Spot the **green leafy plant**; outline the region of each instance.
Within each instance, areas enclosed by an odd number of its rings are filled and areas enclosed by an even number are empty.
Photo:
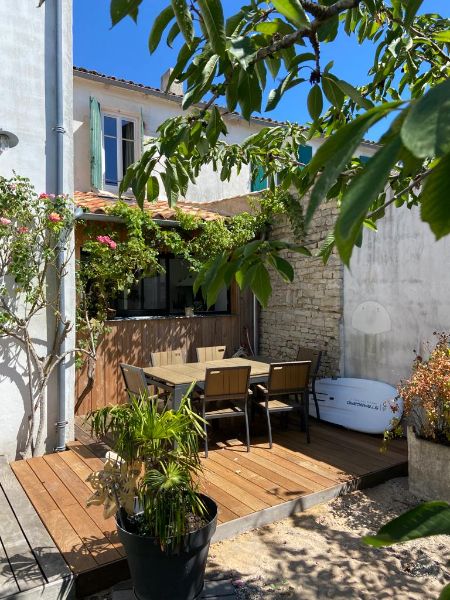
[[[113,440],[112,447],[119,457],[116,461],[110,460],[102,471],[93,474],[88,478],[95,490],[93,495],[89,500],[89,504],[104,504],[106,517],[117,512],[122,528],[156,538],[163,549],[175,551],[184,535],[190,531],[193,523],[201,524],[205,515],[205,508],[198,494],[198,478],[201,468],[198,450],[198,440],[204,435],[202,419],[192,410],[189,397],[183,398],[179,410],[174,411],[165,406],[161,409],[158,404],[158,399],[144,396],[132,399],[130,404],[105,407],[89,415],[93,433],[99,437],[109,436]],[[143,513],[136,516],[134,512],[134,500],[136,496]]]
[[[446,502],[433,501],[423,503],[392,520],[380,528],[376,535],[363,537],[363,539],[366,544],[376,547],[382,547],[405,542],[426,537],[438,535],[450,535],[450,505]],[[439,600],[448,600],[450,597],[450,584],[446,584],[439,597]]]
[[[185,195],[189,182],[194,182],[203,165],[211,163],[223,181],[229,179],[246,164],[255,172],[261,166],[271,188],[295,189],[299,198],[309,196],[304,225],[308,227],[319,205],[327,199],[335,200],[342,210],[322,255],[326,261],[335,245],[347,265],[355,246],[360,246],[364,227],[374,229],[389,207],[419,206],[422,218],[438,238],[450,233],[450,210],[446,195],[450,170],[450,89],[449,22],[437,13],[420,14],[422,0],[254,0],[240,5],[234,14],[227,15],[227,4],[219,0],[179,0],[168,2],[151,27],[149,47],[152,53],[160,46],[165,35],[169,46],[177,36],[184,38],[170,80],[186,83],[183,106],[189,112],[162,122],[156,138],[149,140],[141,159],[128,170],[121,189],[132,188],[139,202],[156,199],[159,192],[158,171],[170,203]],[[289,123],[265,128],[239,145],[228,142],[224,112],[237,111],[247,120],[255,113],[273,110],[284,95],[305,88],[310,122],[302,126]],[[340,34],[373,49],[373,65],[356,87],[335,74],[335,63],[322,64],[323,46],[332,47]],[[367,164],[354,156],[368,131],[387,117],[390,124]],[[137,21],[141,4],[145,1],[110,0],[112,25],[116,25],[128,15]],[[325,140],[307,166],[299,161],[299,146],[320,135]],[[252,255],[250,265],[265,279],[265,253]],[[248,281],[251,288],[259,289],[261,276]],[[225,111],[214,105],[216,100],[226,103]],[[263,109],[264,92],[269,100]],[[216,270],[223,266],[218,260]]]

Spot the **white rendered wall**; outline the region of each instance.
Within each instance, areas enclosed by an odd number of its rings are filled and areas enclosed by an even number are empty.
[[[79,191],[89,191],[91,187],[90,180],[90,135],[89,124],[90,116],[89,99],[91,95],[99,101],[102,111],[120,114],[135,118],[139,124],[142,111],[145,128],[144,137],[155,136],[157,127],[167,118],[183,114],[180,105],[172,101],[162,99],[137,91],[122,88],[112,85],[85,79],[74,74],[74,119],[75,189]],[[198,178],[196,185],[190,185],[186,198],[192,201],[209,201],[241,195],[250,190],[250,173],[248,167],[244,167],[239,175],[233,176],[229,182],[221,182],[219,176],[210,166],[203,169]],[[229,132],[228,139],[230,143],[242,142],[245,138],[261,129],[261,125],[249,123],[230,115],[226,120]],[[161,185],[160,199],[166,198],[164,189]]]
[[[379,380],[395,385],[410,372],[414,351],[423,352],[425,343],[433,340],[433,331],[450,330],[450,236],[436,242],[427,224],[420,222],[419,209],[391,208],[379,223],[379,233],[366,230],[362,248],[354,250],[349,270],[345,268],[344,281],[344,330],[343,343],[345,375],[349,377],[358,377]]]
[[[53,129],[56,125],[55,0],[47,0],[41,8],[37,9],[37,2],[26,0],[1,0],[0,5],[0,22],[4,25],[0,39],[0,88],[2,92],[0,103],[0,127],[16,134],[19,139],[19,145],[0,156],[0,175],[10,177],[13,171],[30,179],[38,192],[55,192],[56,182],[56,135]],[[0,453],[12,459],[19,455],[24,443],[29,407],[26,385],[25,361],[22,353],[17,353],[17,347],[3,339],[0,343]],[[72,69],[72,0],[63,0],[64,30],[64,100],[65,104],[64,125],[66,129],[64,152],[64,192],[73,194],[73,152],[72,119],[73,80]],[[48,409],[47,428],[44,451],[51,451],[55,444],[55,422],[57,418],[57,391],[56,372],[48,388]],[[33,335],[45,348],[50,327],[46,314],[42,314],[33,324]],[[67,415],[73,422],[74,373],[73,365],[67,368]],[[75,294],[74,289],[74,270],[72,264],[67,279],[68,295],[67,310],[73,319]],[[67,430],[67,436],[72,437],[73,427],[72,421]],[[67,344],[73,345],[74,341],[72,335]]]

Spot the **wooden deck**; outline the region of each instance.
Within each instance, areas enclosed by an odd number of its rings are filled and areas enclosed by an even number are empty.
[[[4,457],[0,457],[0,598],[4,600],[15,598],[40,598],[44,600],[63,599],[74,595],[73,575],[65,562],[10,468]]]
[[[249,529],[270,523],[356,488],[374,485],[392,477],[406,474],[407,462],[406,442],[400,441],[393,442],[387,454],[379,453],[380,438],[357,433],[313,421],[311,428],[311,444],[306,444],[304,434],[293,428],[274,432],[274,447],[269,450],[265,435],[252,438],[251,452],[247,453],[239,440],[223,441],[212,448],[208,459],[202,459],[205,474],[200,487],[217,502],[219,507],[219,524],[214,540],[219,540]],[[109,586],[128,577],[128,570],[122,547],[118,541],[113,518],[104,520],[101,507],[86,507],[86,500],[92,491],[85,479],[91,471],[101,468],[106,445],[93,442],[87,433],[77,427],[77,440],[64,452],[12,463],[12,468],[60,551],[76,577],[77,593],[83,595]]]

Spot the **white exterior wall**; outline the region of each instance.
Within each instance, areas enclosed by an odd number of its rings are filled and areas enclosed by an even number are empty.
[[[140,130],[141,109],[145,126],[144,137],[155,136],[157,127],[165,120],[183,113],[180,105],[172,100],[161,99],[143,92],[126,89],[110,84],[85,79],[75,74],[74,81],[74,118],[75,190],[85,192],[90,190],[90,129],[89,125],[90,115],[89,99],[91,95],[99,101],[102,112],[114,113],[136,119],[138,124],[138,134]],[[196,185],[190,185],[186,198],[191,201],[204,202],[241,195],[250,190],[250,167],[245,167],[228,182],[221,182],[219,174],[213,172],[212,165],[203,169],[198,178]],[[245,138],[261,129],[262,125],[247,122],[230,115],[226,120],[229,131],[228,139],[230,143],[241,143]],[[160,191],[160,199],[167,199],[162,185]],[[136,150],[140,150],[138,142]]]
[[[40,9],[36,8],[37,3],[29,0],[1,0],[0,5],[0,23],[4,24],[0,38],[0,87],[2,94],[0,105],[0,127],[16,134],[20,140],[18,146],[0,155],[0,176],[11,177],[13,169],[18,174],[29,178],[38,192],[55,192],[56,180],[56,135],[53,129],[56,124],[55,0],[47,0]],[[17,354],[15,345],[6,340],[0,340],[0,454],[6,454],[9,459],[15,458],[23,448],[29,410],[29,400],[27,396],[25,362],[23,354]],[[73,194],[73,152],[72,119],[73,78],[72,69],[72,0],[63,0],[64,30],[64,77],[65,127],[66,131],[64,153],[64,192]],[[48,408],[46,441],[44,450],[51,451],[55,444],[55,424],[58,404],[56,372],[48,388]],[[45,348],[47,341],[47,332],[52,329],[45,315],[35,320],[33,334]],[[74,376],[73,365],[67,369],[67,416],[73,416]],[[67,278],[68,292],[67,308],[69,316],[74,314],[74,273],[73,266]],[[67,437],[72,436],[73,424],[67,430]],[[67,343],[73,345],[74,339],[69,339]]]
[[[427,224],[420,222],[419,209],[391,208],[379,223],[379,233],[366,230],[362,247],[354,250],[349,270],[345,268],[344,281],[344,325],[343,344],[345,376],[380,380],[395,385],[403,378],[409,375],[413,358],[413,351],[422,352],[427,341],[433,341],[433,331],[450,330],[450,236],[436,242]]]

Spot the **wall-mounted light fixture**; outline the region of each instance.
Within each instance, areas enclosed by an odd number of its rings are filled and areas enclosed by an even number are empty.
[[[19,143],[18,137],[14,134],[8,131],[4,130],[0,128],[0,155],[6,150],[10,148],[14,147]]]

